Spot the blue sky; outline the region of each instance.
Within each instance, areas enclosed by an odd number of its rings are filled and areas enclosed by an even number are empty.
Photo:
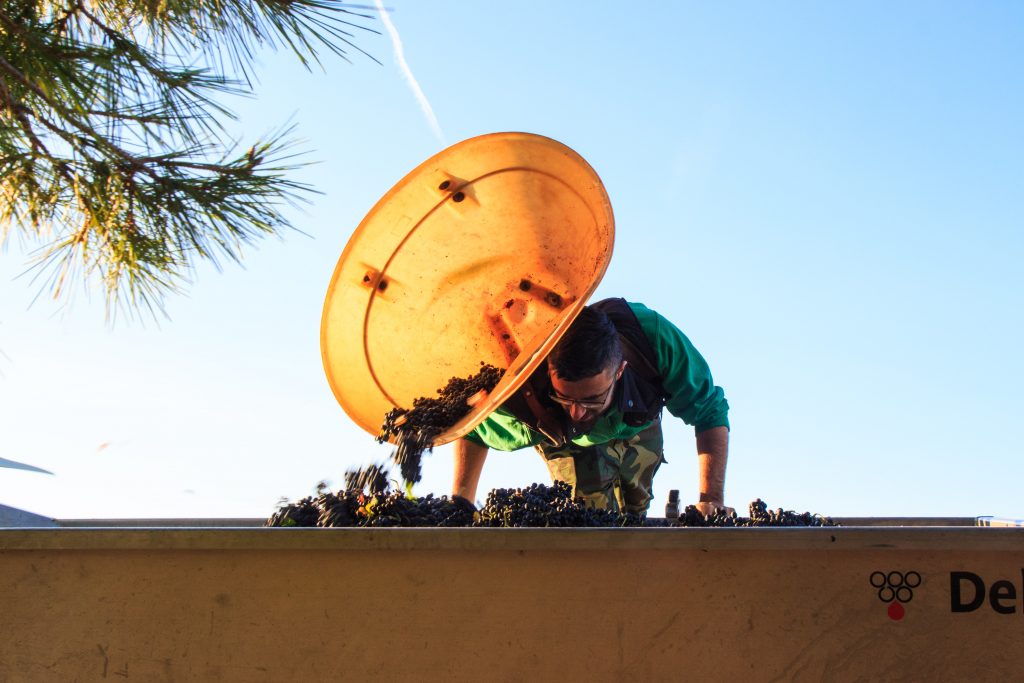
[[[579,151],[604,181],[616,216],[616,251],[598,294],[644,302],[675,322],[703,352],[731,404],[732,438],[726,499],[739,509],[758,496],[775,506],[841,516],[1024,516],[1020,385],[1024,240],[1024,57],[1024,6],[1011,2],[805,3],[394,2],[388,4],[409,67],[438,121],[435,131],[396,64],[388,34],[359,36],[357,42],[384,62],[325,60],[325,69],[306,73],[284,53],[263,53],[256,98],[232,103],[240,119],[230,130],[248,140],[293,118],[316,164],[298,175],[324,192],[291,216],[299,230],[248,249],[242,265],[198,266],[187,294],[167,300],[169,320],[104,324],[101,297],[78,292],[69,307],[51,302],[22,273],[26,256],[15,239],[0,256],[0,458],[31,464],[54,474],[0,468],[0,502],[55,517],[267,517],[280,497],[301,498],[323,479],[339,486],[346,468],[386,458],[389,451],[348,421],[326,384],[318,348],[320,312],[330,275],[348,237],[377,199],[412,168],[448,145],[478,134],[515,129],[549,136]],[[672,487],[691,500],[697,493],[693,431],[675,419],[666,426],[667,459],[656,480],[656,512]],[[480,490],[547,480],[536,454],[491,454]],[[448,492],[451,454],[444,446],[428,457],[417,494]]]

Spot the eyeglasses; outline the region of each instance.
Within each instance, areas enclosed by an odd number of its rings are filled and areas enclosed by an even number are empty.
[[[559,395],[554,392],[549,393],[549,398],[556,403],[566,408],[570,408],[574,405],[586,410],[598,410],[604,407],[605,402],[615,386],[616,380],[613,380],[610,386],[605,391],[600,394],[601,399],[591,400],[578,400],[565,397]]]

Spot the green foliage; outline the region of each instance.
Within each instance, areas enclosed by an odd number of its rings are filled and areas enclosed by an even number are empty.
[[[373,59],[353,42],[353,30],[376,32],[366,26],[373,17],[353,12],[336,0],[67,0],[61,2],[0,0],[0,245],[16,232],[41,245],[35,262],[55,298],[65,295],[72,280],[101,283],[110,311],[161,308],[165,295],[181,288],[196,260],[240,259],[243,245],[291,227],[281,210],[302,200],[313,188],[288,179],[288,172],[302,166],[289,126],[246,147],[230,140],[223,126],[233,115],[222,103],[224,96],[250,94],[253,58],[259,48],[288,48],[306,67],[320,63],[318,54],[324,50],[347,60],[351,50]]]

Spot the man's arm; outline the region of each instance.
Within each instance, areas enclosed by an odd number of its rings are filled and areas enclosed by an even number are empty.
[[[728,451],[729,431],[727,427],[718,426],[697,433],[696,440],[698,455],[700,487],[698,509],[705,514],[710,514],[717,508],[725,508],[724,489]]]
[[[488,452],[488,448],[466,439],[459,439],[454,445],[454,479],[452,491],[452,496],[460,496],[472,502],[476,501],[476,492],[483,466]]]

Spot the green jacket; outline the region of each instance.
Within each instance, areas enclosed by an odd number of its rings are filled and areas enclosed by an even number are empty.
[[[707,363],[685,335],[669,321],[656,312],[641,304],[629,302],[629,306],[636,316],[655,353],[663,390],[670,395],[665,405],[669,412],[695,428],[697,433],[715,427],[728,425],[728,405],[721,387],[715,386]],[[465,436],[469,440],[496,450],[510,451],[545,443],[542,435],[514,417],[505,408],[499,408],[489,416],[473,431]],[[612,407],[598,419],[589,432],[571,440],[578,445],[589,446],[632,437],[650,425],[628,426],[623,421],[621,412],[613,402]]]

